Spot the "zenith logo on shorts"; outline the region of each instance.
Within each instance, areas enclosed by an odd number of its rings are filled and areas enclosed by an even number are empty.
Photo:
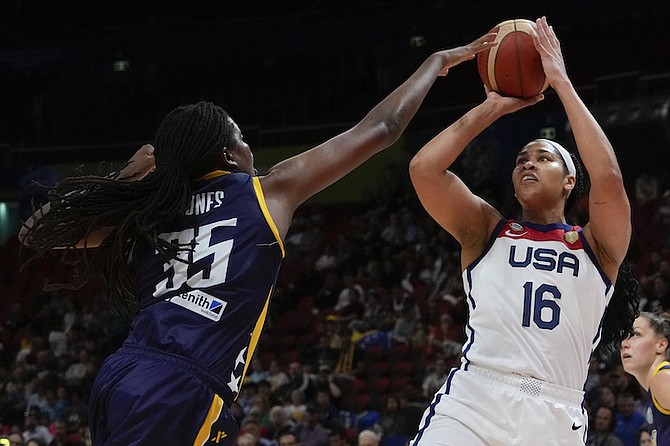
[[[190,290],[167,299],[167,301],[173,303],[207,318],[213,321],[219,321],[228,302],[223,301],[200,290]]]

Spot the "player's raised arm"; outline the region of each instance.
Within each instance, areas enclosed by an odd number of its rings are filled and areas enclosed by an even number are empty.
[[[465,264],[478,255],[485,242],[501,215],[486,202],[472,193],[464,183],[448,169],[476,136],[502,116],[538,102],[542,99],[541,95],[526,99],[503,97],[495,92],[487,90],[487,100],[472,109],[426,144],[414,157],[410,163],[410,174],[413,185],[422,204],[431,217],[456,239],[462,245]]]
[[[589,221],[584,233],[593,239],[597,257],[609,278],[614,282],[619,266],[627,253],[632,231],[630,204],[625,190],[621,171],[612,146],[605,133],[579,96],[568,76],[562,54],[560,44],[553,29],[544,17],[536,21],[537,33],[534,37],[534,41],[541,56],[544,69],[551,86],[557,93],[568,117],[581,159],[589,175],[590,182],[589,203]]]
[[[477,53],[493,45],[494,34],[486,34],[467,45],[434,53],[426,59],[416,71],[402,84],[377,105],[358,123],[350,129],[311,149],[277,164],[261,180],[270,211],[280,227],[280,233],[285,234],[293,211],[308,198],[337,181],[375,154],[388,147],[397,141],[420,106],[437,77],[446,75],[449,69],[464,61],[473,59]]]

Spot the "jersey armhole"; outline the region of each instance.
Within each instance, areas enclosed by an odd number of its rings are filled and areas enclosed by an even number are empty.
[[[265,200],[262,188],[259,177],[253,177],[253,184],[254,188],[260,207],[265,218],[279,245],[282,253],[282,258],[285,257],[285,250],[283,242],[281,238],[277,227],[270,213]]]

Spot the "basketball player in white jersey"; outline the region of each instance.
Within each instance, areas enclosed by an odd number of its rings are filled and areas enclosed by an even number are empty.
[[[411,446],[573,445],[584,444],[588,418],[583,407],[583,389],[592,352],[607,328],[603,317],[631,236],[630,207],[615,154],[605,134],[578,95],[568,77],[558,39],[544,17],[538,20],[534,41],[551,87],[556,91],[568,117],[582,162],[590,177],[589,221],[583,228],[566,223],[565,213],[566,201],[580,179],[579,166],[564,147],[550,140],[533,140],[520,150],[511,176],[516,196],[521,206],[521,219],[509,220],[480,197],[474,195],[456,175],[447,170],[476,136],[500,117],[543,100],[541,95],[526,99],[505,97],[488,90],[486,99],[426,144],[410,162],[411,179],[421,202],[430,215],[460,243],[464,286],[469,306],[468,339],[463,346],[461,367],[452,370],[425,412]],[[632,325],[632,311],[622,319]],[[613,335],[624,338],[625,328]]]

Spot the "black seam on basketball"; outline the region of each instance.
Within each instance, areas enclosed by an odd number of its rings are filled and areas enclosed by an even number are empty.
[[[514,20],[514,31],[515,44],[518,68],[518,72],[520,92],[520,96],[523,97],[525,96],[525,92],[523,82],[520,45],[519,42],[519,32],[518,32],[516,20]]]

